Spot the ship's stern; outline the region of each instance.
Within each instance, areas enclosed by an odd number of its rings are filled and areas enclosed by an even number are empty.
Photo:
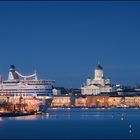
[[[51,105],[53,98],[51,97],[46,97],[44,100],[43,98],[41,102],[40,100],[39,107],[39,112],[46,112],[47,110]]]

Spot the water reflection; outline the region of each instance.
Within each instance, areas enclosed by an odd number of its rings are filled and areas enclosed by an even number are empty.
[[[95,119],[101,119],[106,117],[107,119],[110,118],[111,118],[111,114],[109,113],[105,114],[104,112],[100,112],[99,109],[96,110],[84,108],[85,109],[81,108],[83,109],[71,109],[70,111],[65,109],[66,110],[62,109],[55,109],[55,112],[53,108],[53,110],[49,110],[49,114],[48,119],[51,120],[55,119],[58,120],[56,119],[61,120],[75,120],[79,119],[77,120],[82,119],[82,120]]]
[[[129,124],[129,133],[132,133],[132,126],[133,125]]]
[[[28,116],[23,116],[13,117],[9,117],[10,120],[37,120],[38,118],[38,116],[36,115],[26,115]]]
[[[100,108],[96,109],[90,108],[86,109],[88,108],[76,109],[68,109],[62,108],[64,109],[50,109],[48,110],[49,116],[46,118],[50,120],[56,119],[61,120],[65,119],[68,120],[82,119],[83,120],[85,119],[86,120],[90,119],[88,120],[95,119],[116,119],[120,120],[118,119],[124,120],[124,116],[126,120],[127,119],[131,117],[132,114],[134,118],[134,114],[128,112],[136,111],[134,112],[139,112],[139,110],[135,110],[129,109],[131,110],[127,109],[128,110],[120,109],[98,109]],[[135,113],[135,117],[140,117],[140,113]]]
[[[3,122],[3,118],[1,116],[0,118],[0,122]]]
[[[102,110],[90,109],[57,109],[53,110],[49,109],[48,112],[42,115],[33,115],[17,117],[10,117],[0,118],[0,121],[4,121],[0,127],[0,138],[5,138],[11,139],[9,138],[15,139],[13,138],[20,139],[22,138],[27,139],[67,139],[97,139],[120,139],[120,138],[124,139],[131,138],[131,139],[136,138],[140,138],[140,132],[139,134],[140,126],[140,109],[129,109],[125,110],[119,109]],[[124,121],[120,121],[122,116],[124,117]]]
[[[129,130],[130,135],[132,132],[132,130]]]
[[[81,139],[83,138],[87,139],[89,138],[93,139],[94,138],[104,139],[117,138],[140,138],[140,132],[139,134],[140,126],[140,109],[128,109],[124,110],[120,109],[107,109],[105,110],[93,109],[50,109],[45,114],[39,115],[33,115],[17,117],[10,117],[0,118],[1,122],[4,118],[4,124],[3,122],[0,126],[0,138],[14,138],[22,138],[24,132],[24,138],[44,138],[48,139],[59,138],[57,139],[66,138],[77,138]],[[121,121],[121,117],[124,117],[124,121]],[[55,131],[55,136],[54,134]]]
[[[134,117],[137,119],[139,119],[140,117],[139,109],[135,109],[129,111],[129,109],[126,110],[126,111],[119,109],[120,110],[116,109],[105,109],[107,110],[101,109],[86,108],[82,109],[73,109],[67,108],[69,109],[62,108],[64,109],[48,109],[47,113],[45,113],[42,115],[31,115],[25,116],[13,117],[9,117],[6,119],[15,120],[96,120],[94,119],[99,120],[99,119],[102,120],[111,119],[115,121],[116,120],[120,120],[120,118],[123,122],[125,116],[125,121],[133,116]],[[132,113],[133,110],[136,113]],[[2,117],[1,119],[0,121],[2,121]],[[129,113],[130,111],[131,111],[131,113]]]

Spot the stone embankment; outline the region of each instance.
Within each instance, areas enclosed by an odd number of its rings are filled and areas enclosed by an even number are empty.
[[[83,96],[79,97],[69,96],[55,96],[54,95],[53,100],[51,104],[51,107],[140,107],[140,97],[117,97],[101,96]]]

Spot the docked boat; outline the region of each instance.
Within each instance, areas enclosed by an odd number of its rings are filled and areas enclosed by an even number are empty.
[[[17,71],[14,65],[11,65],[9,72],[8,79],[9,80],[2,80],[1,78],[0,89],[0,99],[6,97],[9,103],[10,102],[16,104],[16,107],[25,110],[34,110],[38,111],[45,112],[46,110],[50,105],[52,101],[52,89],[53,83],[56,81],[52,80],[39,80],[35,71],[34,74],[30,75],[23,75]]]

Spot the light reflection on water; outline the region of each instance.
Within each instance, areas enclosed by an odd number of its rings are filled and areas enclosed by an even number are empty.
[[[119,120],[130,119],[128,118],[132,117],[136,119],[140,119],[140,109],[107,109],[87,109],[89,108],[83,109],[85,108],[79,109],[69,109],[71,108],[66,109],[62,108],[63,109],[48,109],[48,111],[42,115],[32,115],[24,116],[14,117],[10,117],[4,118],[0,117],[0,121],[7,120],[34,120],[32,121],[37,120],[90,120],[99,119],[103,120],[110,119],[121,119]]]
[[[139,118],[140,116],[140,109],[111,109],[90,109],[92,108],[88,109],[87,108],[85,109],[73,109],[69,110],[65,109],[55,109],[55,111],[50,109],[49,111],[48,109],[48,119],[68,119],[72,120],[83,119],[90,119],[88,120],[97,119],[109,119],[113,118],[118,119],[123,119],[132,117]]]
[[[14,117],[9,117],[10,120],[37,120],[37,119],[36,115],[30,115],[26,116],[22,116]]]
[[[34,115],[15,117],[0,118],[1,123],[0,124],[0,138],[55,138],[108,138],[140,138],[140,109],[91,109],[93,108],[87,109],[76,109],[72,108],[74,109],[48,109],[46,114],[40,115]],[[23,130],[25,135],[23,137]]]
[[[0,118],[0,121],[5,120],[38,120],[77,120],[78,119],[85,120],[83,119],[87,120],[100,119],[104,119],[104,120],[113,118],[115,119],[119,119],[123,120],[132,117],[136,119],[136,118],[140,118],[140,109],[121,109],[90,109],[92,108],[88,109],[67,109],[61,108],[63,109],[49,109],[46,114],[45,112],[43,115],[34,115],[22,116],[16,117]]]

